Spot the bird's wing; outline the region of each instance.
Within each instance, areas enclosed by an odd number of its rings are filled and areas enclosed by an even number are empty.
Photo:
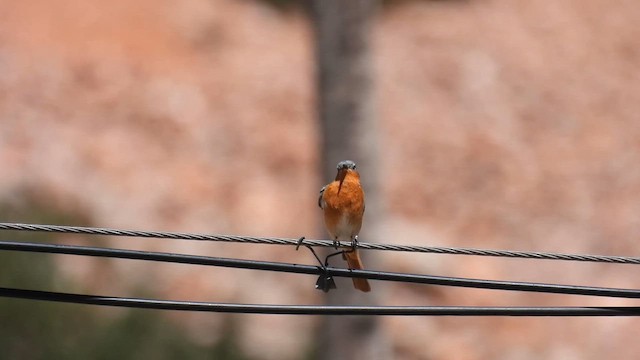
[[[318,205],[321,209],[323,208],[322,204],[322,200],[324,192],[325,191],[327,186],[326,185],[322,187],[319,193],[318,204]]]

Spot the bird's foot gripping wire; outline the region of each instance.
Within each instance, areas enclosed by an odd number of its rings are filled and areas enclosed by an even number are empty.
[[[342,255],[343,260],[347,260],[347,258],[346,254],[349,253],[355,252],[359,246],[358,235],[355,235],[352,240],[351,245],[351,249],[347,250],[344,250],[340,252]]]
[[[302,245],[309,249],[314,256],[318,261],[322,270],[322,274],[318,278],[315,285],[315,288],[322,291],[326,293],[332,289],[336,289],[336,285],[334,280],[332,276],[328,274],[327,265],[328,267],[328,258],[334,255],[342,252],[328,255],[325,259],[324,264],[320,259],[313,248],[309,245],[303,244],[305,237],[301,237],[298,241],[296,248],[297,251],[301,245]]]

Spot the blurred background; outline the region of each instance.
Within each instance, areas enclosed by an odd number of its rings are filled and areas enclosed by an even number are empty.
[[[318,90],[318,13],[307,2],[243,0],[128,1],[0,0],[0,221],[282,237],[325,238],[316,198],[336,160],[327,155]],[[365,52],[370,122],[349,133],[349,141],[364,142],[363,182],[374,205],[363,226],[370,239],[387,243],[638,256],[640,228],[640,9],[635,1],[583,0],[520,2],[501,0],[382,1],[369,16]],[[318,339],[324,329],[321,317],[214,314],[121,309],[0,299],[0,346],[6,359],[175,359],[315,359],[324,356]],[[387,317],[376,319],[381,359],[570,359],[633,358],[640,350],[634,318]],[[313,289],[315,277],[172,264],[0,252],[0,286],[120,296],[139,296],[198,301],[282,304],[323,304],[324,294]],[[640,288],[640,272],[633,266],[430,255],[365,253],[365,259],[374,269],[435,275],[632,288]],[[372,302],[384,305],[552,306],[634,305],[628,300],[465,289],[373,282]],[[313,264],[311,254],[288,248],[145,239],[2,233],[4,240],[45,241]],[[338,292],[351,292],[348,282],[341,282]]]

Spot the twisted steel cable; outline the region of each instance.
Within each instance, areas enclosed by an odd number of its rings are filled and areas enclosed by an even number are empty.
[[[15,223],[0,223],[0,230],[29,231],[94,235],[123,236],[149,238],[193,240],[261,244],[299,246],[299,239],[268,237],[259,237],[212,234],[201,234],[170,232],[123,230],[107,228],[67,226]],[[536,252],[469,248],[439,247],[359,242],[357,248],[371,250],[396,251],[406,252],[482,256],[516,258],[574,261],[624,264],[640,264],[640,257],[571,254],[542,252]],[[333,247],[335,242],[328,240],[320,240],[304,239],[304,245],[323,247]],[[350,242],[338,242],[339,247],[348,248],[352,246]]]

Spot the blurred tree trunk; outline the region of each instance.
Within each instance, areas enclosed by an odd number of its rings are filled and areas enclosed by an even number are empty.
[[[317,70],[317,96],[321,135],[321,154],[323,182],[328,182],[335,177],[337,162],[348,159],[357,163],[366,194],[366,212],[360,239],[366,242],[375,241],[375,224],[379,223],[379,211],[377,171],[378,167],[376,121],[372,80],[371,40],[374,17],[379,4],[377,0],[311,0],[311,10],[315,33]],[[319,359],[343,360],[362,359],[389,359],[387,346],[381,335],[378,317],[345,317],[335,316],[326,318],[319,339]],[[372,283],[372,292],[366,294],[353,289],[350,279],[336,279],[338,289],[329,292],[326,299],[329,304],[348,304],[371,305],[375,303],[376,293],[376,284]],[[371,255],[362,253],[365,265],[372,263]],[[340,258],[336,257],[333,261],[337,264]]]

